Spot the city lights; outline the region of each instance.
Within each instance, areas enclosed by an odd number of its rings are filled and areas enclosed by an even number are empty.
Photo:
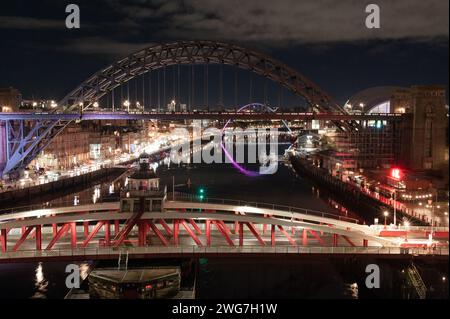
[[[101,6],[95,1],[56,5],[47,0],[33,6],[8,4],[1,25],[5,45],[0,102],[0,299],[45,299],[153,299],[143,307],[162,318],[219,317],[237,313],[244,317],[272,315],[266,306],[275,306],[274,316],[324,316],[322,309],[342,310],[347,318],[357,313],[353,306],[302,308],[299,302],[292,301],[293,312],[279,299],[448,299],[449,216],[448,149],[448,45],[436,45],[448,38],[448,3],[398,0],[390,11],[387,4],[337,1],[248,1],[242,3],[168,0],[164,1],[115,1]],[[138,305],[122,306],[129,317],[140,313]],[[388,313],[380,303],[363,312]],[[44,314],[68,315],[49,306]],[[97,317],[80,306],[81,316]],[[5,305],[4,314],[16,311],[13,305]],[[79,19],[79,27],[70,28],[68,22]]]

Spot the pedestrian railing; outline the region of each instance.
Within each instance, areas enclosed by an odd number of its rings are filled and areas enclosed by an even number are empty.
[[[87,248],[65,249],[39,250],[21,250],[14,252],[10,252],[0,253],[0,260],[28,258],[81,257],[98,257],[117,256],[128,253],[131,258],[133,255],[168,254],[219,254],[221,255],[232,254],[331,254],[368,255],[401,255],[424,256],[449,256],[449,248],[424,249],[416,248],[388,247],[326,247],[280,246],[261,246],[245,245],[243,246],[159,246],[137,247],[109,247]]]
[[[218,204],[227,205],[242,206],[246,206],[259,208],[283,211],[291,213],[298,213],[307,215],[311,215],[319,217],[330,218],[353,223],[357,224],[359,221],[358,219],[340,215],[325,212],[316,210],[303,208],[277,204],[260,202],[246,201],[233,199],[215,198],[203,198],[190,194],[174,192],[175,196],[171,193],[166,197],[175,201],[186,201],[199,203]]]

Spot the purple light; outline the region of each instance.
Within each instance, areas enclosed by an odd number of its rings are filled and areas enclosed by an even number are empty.
[[[251,171],[247,170],[236,162],[226,149],[222,141],[220,145],[225,154],[226,157],[228,158],[232,165],[242,173],[247,176],[251,177],[255,177],[260,175],[259,172]],[[254,104],[249,104],[240,108],[237,112],[239,112],[248,107],[254,106]],[[229,123],[230,123],[231,119],[226,122],[226,123],[222,129],[222,135]]]

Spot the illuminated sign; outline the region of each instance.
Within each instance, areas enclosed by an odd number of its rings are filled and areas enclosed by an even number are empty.
[[[398,168],[392,168],[390,173],[390,177],[396,180],[400,180],[402,176],[402,173],[400,169]]]

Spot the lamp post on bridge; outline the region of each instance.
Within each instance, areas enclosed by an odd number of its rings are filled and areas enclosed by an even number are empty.
[[[388,211],[384,211],[383,216],[384,214],[384,229],[388,228],[387,227],[387,217],[389,214],[389,212]]]

